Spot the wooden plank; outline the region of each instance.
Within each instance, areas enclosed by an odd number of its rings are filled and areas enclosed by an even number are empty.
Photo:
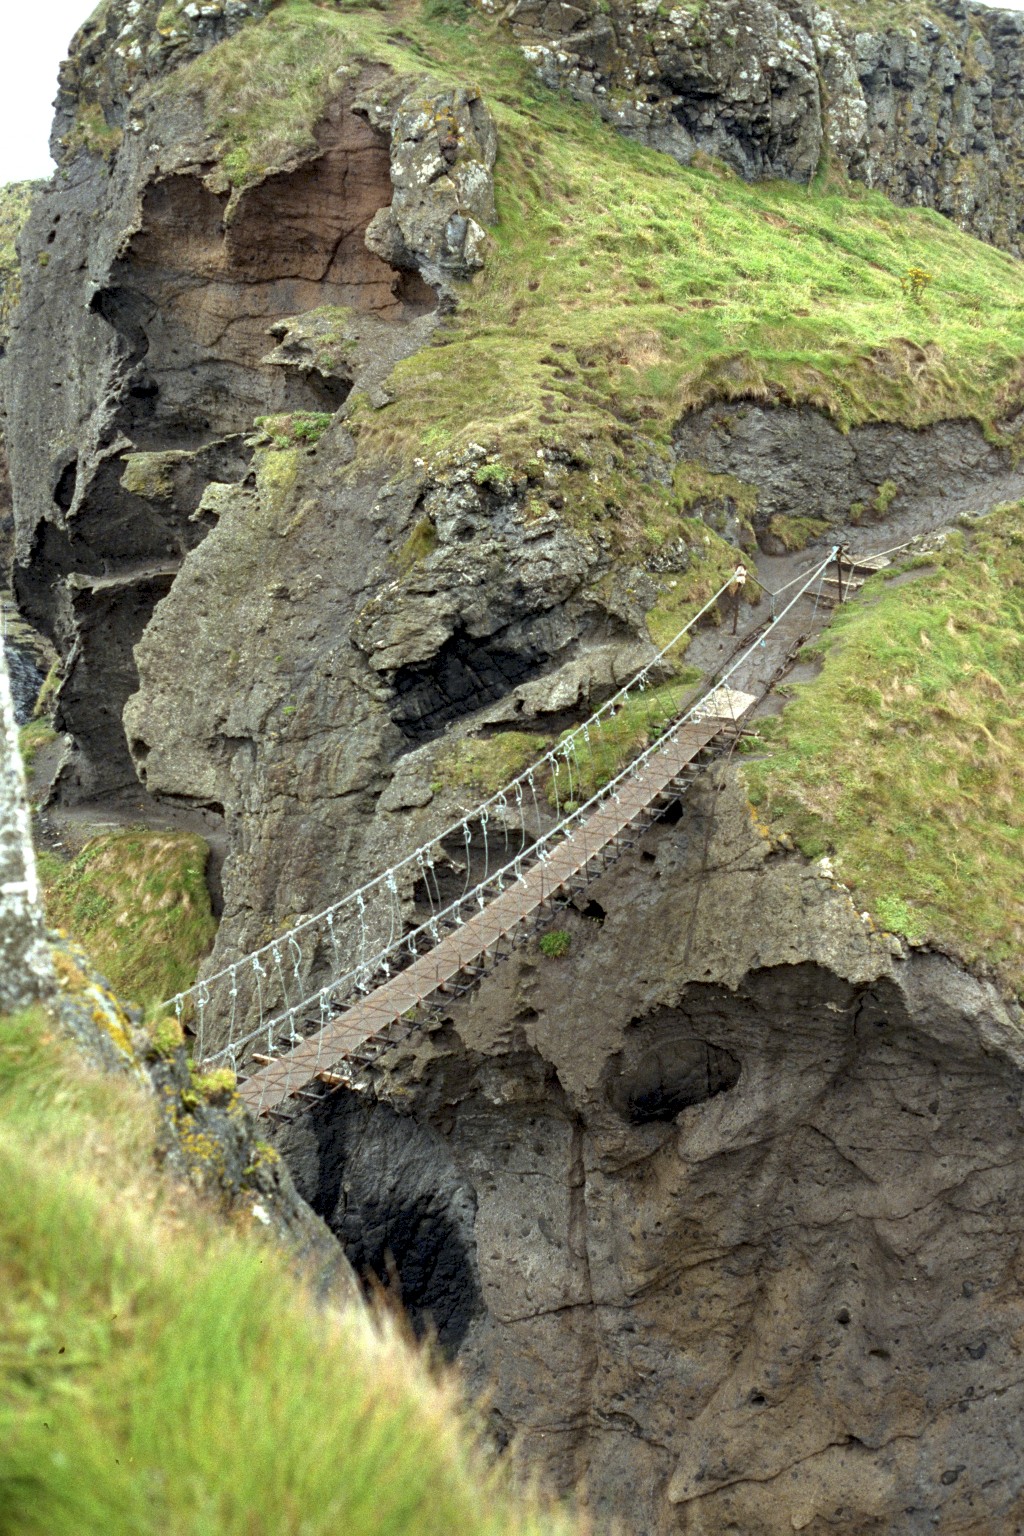
[[[373,993],[352,1003],[341,1016],[242,1082],[239,1092],[244,1103],[257,1114],[270,1113],[317,1078],[333,1072],[358,1048],[415,1009],[503,938],[510,936],[579,874],[638,818],[705,746],[754,702],[753,696],[723,689],[712,696],[715,705],[729,712],[682,725],[647,762],[558,845],[524,872],[520,879],[493,898],[488,905],[401,972],[382,983]]]

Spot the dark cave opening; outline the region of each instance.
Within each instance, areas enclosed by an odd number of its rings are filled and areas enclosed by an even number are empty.
[[[69,511],[73,503],[77,484],[78,458],[72,458],[60,471],[53,493],[54,502],[61,511],[65,512]]]
[[[368,1294],[381,1293],[400,1304],[418,1337],[435,1336],[444,1353],[454,1355],[483,1305],[476,1272],[474,1229],[476,1202],[474,1190],[455,1165],[444,1140],[428,1126],[354,1093],[342,1092],[331,1096],[304,1118],[303,1137],[292,1143],[290,1131],[278,1143],[303,1194],[338,1238]]]
[[[396,698],[391,718],[408,739],[420,743],[439,735],[447,725],[501,698],[515,686],[538,675],[550,658],[541,650],[508,650],[496,641],[476,641],[460,628],[448,639],[428,665],[398,668],[392,680]]]
[[[741,1073],[741,1061],[731,1052],[694,1034],[668,1017],[663,1020],[642,1020],[641,1033],[615,1058],[610,1061],[605,1072],[605,1094],[610,1104],[626,1123],[637,1126],[674,1120],[683,1109],[706,1101],[737,1086]]]

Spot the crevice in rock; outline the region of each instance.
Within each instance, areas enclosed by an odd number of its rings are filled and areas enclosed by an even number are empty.
[[[527,642],[521,650],[502,643],[500,636],[481,642],[458,628],[426,666],[405,666],[395,672],[393,683],[396,699],[391,718],[408,739],[418,744],[440,735],[448,725],[505,696],[513,688],[542,674],[550,658],[540,647],[533,647]]]
[[[73,504],[77,480],[78,462],[77,457],[73,457],[64,466],[59,473],[54,490],[53,497],[56,506],[63,512],[68,512]]]
[[[401,1305],[419,1336],[435,1335],[445,1353],[454,1354],[483,1308],[477,1272],[474,1230],[477,1196],[459,1170],[442,1136],[419,1122],[351,1092],[332,1095],[280,1134],[279,1145],[304,1196],[336,1235],[369,1294],[382,1291]]]

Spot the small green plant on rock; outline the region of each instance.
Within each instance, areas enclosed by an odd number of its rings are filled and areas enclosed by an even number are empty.
[[[163,1015],[157,1019],[150,1029],[151,1048],[156,1057],[167,1060],[172,1059],[178,1050],[184,1045],[184,1034],[181,1026],[176,1017],[172,1015]]]
[[[873,509],[879,516],[884,516],[887,512],[898,494],[898,486],[892,479],[886,479],[879,485],[873,504]]]
[[[816,538],[826,531],[828,525],[824,520],[810,516],[780,514],[773,515],[768,524],[768,532],[776,538],[788,552],[794,552],[802,550]]]
[[[257,417],[253,423],[262,444],[281,449],[289,448],[301,443],[315,445],[330,425],[333,418],[330,413],[320,412],[297,411]]]
[[[205,1074],[199,1073],[194,1064],[190,1067],[191,1087],[196,1099],[196,1104],[200,1101],[213,1104],[222,1104],[230,1100],[235,1093],[237,1084],[234,1072],[229,1068],[216,1069]]]
[[[564,930],[552,930],[540,936],[539,945],[542,954],[549,959],[560,959],[568,953],[571,945],[571,934]]]
[[[479,466],[474,473],[474,479],[476,484],[481,487],[495,486],[504,487],[510,484],[512,476],[508,468],[500,462],[488,462]]]

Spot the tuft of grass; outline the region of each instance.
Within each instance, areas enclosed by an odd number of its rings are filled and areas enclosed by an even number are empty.
[[[568,952],[571,946],[571,934],[564,930],[550,930],[542,935],[539,940],[539,947],[542,954],[549,959],[556,959],[563,958]]]
[[[614,715],[605,716],[589,733],[589,741],[578,740],[568,765],[561,766],[557,778],[550,778],[547,794],[550,803],[565,809],[568,802],[584,803],[629,764],[636,755],[654,742],[681,712],[701,675],[696,669],[683,667],[674,678],[660,685],[634,691],[618,708]]]
[[[102,105],[97,101],[87,101],[79,105],[72,128],[61,142],[66,153],[74,153],[78,148],[109,161],[115,155],[123,140],[123,130],[119,127],[108,123]]]
[[[888,894],[878,898],[874,904],[875,918],[884,929],[912,940],[920,939],[924,931],[922,922],[903,898],[893,894]]]
[[[971,537],[952,533],[939,554],[909,582],[896,584],[883,573],[867,582],[859,600],[841,609],[816,647],[824,658],[820,675],[798,688],[779,721],[766,734],[768,758],[743,765],[751,798],[772,827],[789,833],[808,856],[831,855],[837,872],[885,927],[914,939],[935,939],[972,962],[993,967],[1009,987],[1024,991],[1024,905],[1020,877],[1024,843],[1024,598],[1024,507],[1021,503],[975,521]]]
[[[56,740],[57,734],[47,719],[36,718],[19,729],[19,747],[26,774],[30,774],[35,758],[39,751]]]
[[[879,486],[873,501],[873,510],[880,516],[884,517],[898,494],[898,485],[892,480],[887,478]]]
[[[768,532],[776,537],[788,552],[798,551],[803,549],[813,540],[825,532],[828,525],[822,520],[807,516],[792,516],[784,514],[775,514],[768,523]]]
[[[181,1188],[154,1170],[154,1107],[133,1083],[87,1074],[55,1044],[50,1020],[39,1011],[0,1022],[0,1499],[4,1529],[26,1536],[96,1536],[129,1531],[135,1536],[318,1536],[342,1530],[353,1536],[566,1536],[580,1527],[536,1496],[512,1493],[509,1472],[486,1455],[451,1379],[433,1374],[426,1359],[360,1306],[339,1314],[316,1308],[266,1241],[218,1226]]]
[[[205,878],[208,849],[203,839],[187,833],[138,830],[96,836],[67,864],[46,852],[40,854],[39,867],[48,921],[68,931],[119,993],[142,1005],[158,1002],[193,983],[201,960],[211,949],[216,929]]]
[[[332,414],[324,412],[297,411],[257,417],[254,424],[259,440],[278,449],[288,449],[300,444],[312,445],[318,442],[333,420]]]
[[[401,575],[405,576],[416,566],[426,559],[437,547],[438,542],[436,528],[430,518],[425,516],[418,521],[394,558]]]
[[[483,739],[468,739],[455,742],[439,756],[436,767],[441,784],[464,785],[485,796],[495,793],[548,749],[552,743],[551,736],[508,729]]]

